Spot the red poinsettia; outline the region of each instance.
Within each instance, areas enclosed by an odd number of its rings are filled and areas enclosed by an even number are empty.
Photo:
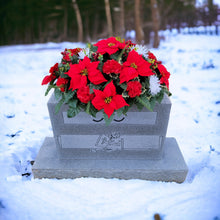
[[[56,79],[56,75],[55,72],[59,70],[58,67],[58,63],[55,64],[55,65],[51,67],[49,71],[50,75],[45,76],[41,84],[41,85],[45,85],[52,81],[52,80]]]
[[[142,86],[140,82],[138,81],[131,81],[127,83],[127,88],[126,90],[128,91],[128,95],[132,98],[133,98],[140,95],[142,91]]]
[[[85,86],[80,88],[77,90],[77,97],[80,101],[84,103],[88,103],[90,101],[94,98],[94,93],[92,93],[91,95],[89,86]]]
[[[99,63],[99,61],[93,62],[87,57],[85,56],[83,60],[79,60],[79,63],[77,64],[70,64],[70,68],[68,72],[65,74],[68,74],[70,77],[71,78],[70,85],[69,89],[76,90],[74,89],[78,89],[87,85],[87,77],[93,84],[97,85],[99,84],[107,81],[102,74],[97,68]]]
[[[60,89],[63,93],[65,90],[65,86],[68,82],[68,80],[64,78],[59,77],[56,83],[56,84]]]
[[[132,50],[128,55],[126,62],[123,63],[123,68],[120,74],[120,83],[127,82],[137,77],[139,76],[137,75],[144,76],[149,76],[154,74],[150,68],[151,64],[145,60],[143,59],[142,55],[140,55],[134,50]]]
[[[126,102],[122,96],[116,93],[116,89],[113,83],[113,81],[111,81],[104,89],[103,91],[97,90],[94,89],[95,97],[92,101],[93,106],[98,110],[104,109],[104,111],[108,116],[109,117],[113,114],[114,110],[116,110],[125,106],[129,106]]]
[[[98,47],[97,52],[101,54],[109,53],[107,54],[111,55],[115,53],[120,49],[123,49],[126,45],[126,44],[119,41],[114,37],[110,37],[110,38],[102,40],[101,40],[95,44],[93,45]]]
[[[165,84],[169,90],[169,81],[168,80],[170,76],[170,74],[167,70],[164,65],[160,64],[158,66],[158,71],[159,69],[160,73],[162,76],[160,80],[160,84]]]
[[[115,73],[117,74],[118,72],[119,74],[122,68],[121,64],[119,63],[115,60],[108,60],[104,63],[103,68],[103,72],[107,74]]]

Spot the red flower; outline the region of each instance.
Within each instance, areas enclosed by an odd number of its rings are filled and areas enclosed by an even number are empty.
[[[161,64],[161,61],[158,61],[156,57],[153,53],[149,52],[148,53],[148,57],[150,61],[150,63],[151,63],[156,66],[157,64]]]
[[[90,88],[88,86],[84,86],[84,87],[79,88],[77,92],[77,97],[80,101],[84,103],[88,103],[90,101],[94,98],[94,93],[90,94]]]
[[[70,86],[69,88],[73,90],[78,89],[87,85],[87,76],[92,83],[96,85],[107,81],[102,74],[97,68],[99,63],[99,61],[94,62],[90,62],[90,60],[89,58],[85,56],[84,59],[79,61],[79,64],[70,64],[70,68],[68,72],[65,74],[67,74],[71,77]]]
[[[49,73],[53,74],[54,72],[59,70],[58,67],[58,63],[55,64],[55,65],[50,68]]]
[[[124,43],[129,47],[131,47],[136,45],[134,42],[133,44],[131,40],[128,40]]]
[[[162,76],[160,80],[160,84],[165,84],[169,90],[169,81],[168,80],[170,76],[170,74],[165,67],[166,66],[164,66],[161,64],[158,65],[158,71],[159,69],[160,73]]]
[[[142,91],[141,87],[142,89],[142,87],[141,83],[138,81],[131,81],[127,83],[127,87],[128,95],[132,98],[133,98],[140,95]]]
[[[120,73],[122,67],[121,64],[114,60],[108,60],[104,63],[103,68],[103,72],[107,74],[116,73]]]
[[[142,58],[142,55],[140,55],[134,50],[133,50],[128,54],[127,61],[123,63],[123,68],[120,74],[120,83],[127,82],[137,77],[139,76],[137,75],[144,76],[149,76],[154,74],[150,68],[151,64]]]
[[[107,54],[111,55],[114,54],[116,52],[120,49],[122,49],[127,45],[124,43],[119,42],[121,41],[116,40],[116,38],[115,37],[111,37],[107,39],[101,40],[95,44],[93,45],[98,47],[97,52],[101,54],[109,53]]]
[[[123,107],[124,106],[129,106],[125,101],[122,95],[118,95],[116,92],[116,89],[112,81],[103,89],[105,90],[102,91],[98,90],[94,90],[95,94],[95,98],[92,101],[92,103],[97,110],[105,109],[104,110],[104,111],[108,116],[109,117],[113,114],[114,110],[116,110]]]
[[[59,71],[58,64],[57,62],[55,65],[50,68],[49,73],[52,73],[49,75],[45,76],[41,84],[42,85],[48,84],[50,82],[55,79],[56,79],[56,76],[55,71]]]
[[[73,49],[65,49],[65,51],[60,53],[63,55],[63,59],[66,61],[71,61],[71,59],[70,58],[74,55],[78,55],[78,54],[81,50],[81,48],[77,48]]]
[[[59,77],[56,83],[56,84],[60,89],[63,93],[65,90],[65,86],[68,82],[68,80],[64,78]]]

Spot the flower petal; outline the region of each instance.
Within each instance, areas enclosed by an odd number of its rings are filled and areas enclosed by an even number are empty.
[[[99,96],[95,96],[97,97],[93,98],[92,103],[94,107],[98,110],[99,110],[103,109],[106,103],[105,102],[103,98]]]
[[[127,82],[130,80],[131,80],[138,76],[138,73],[136,69],[132,67],[126,67],[124,68],[123,68],[120,74],[120,83]]]
[[[114,110],[113,106],[109,104],[105,104],[104,109],[104,111],[108,116],[109,119],[112,114],[113,114]]]
[[[69,89],[72,89],[74,91],[76,89],[78,89],[82,87],[87,85],[87,77],[85,76],[83,76],[79,74],[75,75],[72,79],[71,77],[70,85]]]
[[[115,110],[116,108],[116,110],[125,106],[129,106],[129,104],[127,104],[123,97],[120,95],[116,95],[112,98],[112,102],[114,102],[116,106]]]
[[[52,79],[51,75],[47,75],[47,77],[46,75],[42,81],[41,85],[45,85],[49,83],[49,81],[50,83]]]
[[[111,97],[115,95],[116,95],[116,89],[113,83],[113,81],[112,81],[105,87],[103,92],[105,93],[106,97]]]

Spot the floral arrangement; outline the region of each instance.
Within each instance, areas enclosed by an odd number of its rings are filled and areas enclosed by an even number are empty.
[[[169,91],[169,80],[170,74],[162,63],[155,57],[153,53],[149,52],[145,46],[135,44],[130,41],[126,41],[116,37],[112,37],[98,41],[96,44],[88,44],[87,48],[66,49],[62,53],[62,58],[61,63],[56,63],[49,71],[50,75],[45,76],[41,85],[49,84],[45,95],[47,95],[52,88],[54,88],[55,98],[59,101],[54,111],[58,112],[63,103],[68,105],[67,117],[75,117],[79,112],[83,111],[95,117],[97,112],[103,110],[103,116],[107,125],[111,122],[115,113],[119,115],[123,114],[125,115],[129,108],[135,104],[140,111],[144,107],[152,111],[156,102],[161,102],[165,93],[172,95]]]

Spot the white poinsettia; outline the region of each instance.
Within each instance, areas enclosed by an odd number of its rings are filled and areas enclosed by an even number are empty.
[[[89,51],[90,53],[89,48],[84,48],[77,54],[79,55],[79,59],[84,59],[85,55],[86,56],[88,57],[89,55]]]
[[[159,93],[161,89],[160,84],[160,82],[157,76],[156,75],[152,75],[151,77],[150,75],[150,82],[149,80],[150,86],[150,91],[152,95],[155,95]]]
[[[140,55],[142,55],[147,58],[148,57],[147,52],[148,54],[148,48],[145,46],[140,45],[136,44],[136,45],[131,47],[130,49],[132,50],[130,51],[134,50]]]

